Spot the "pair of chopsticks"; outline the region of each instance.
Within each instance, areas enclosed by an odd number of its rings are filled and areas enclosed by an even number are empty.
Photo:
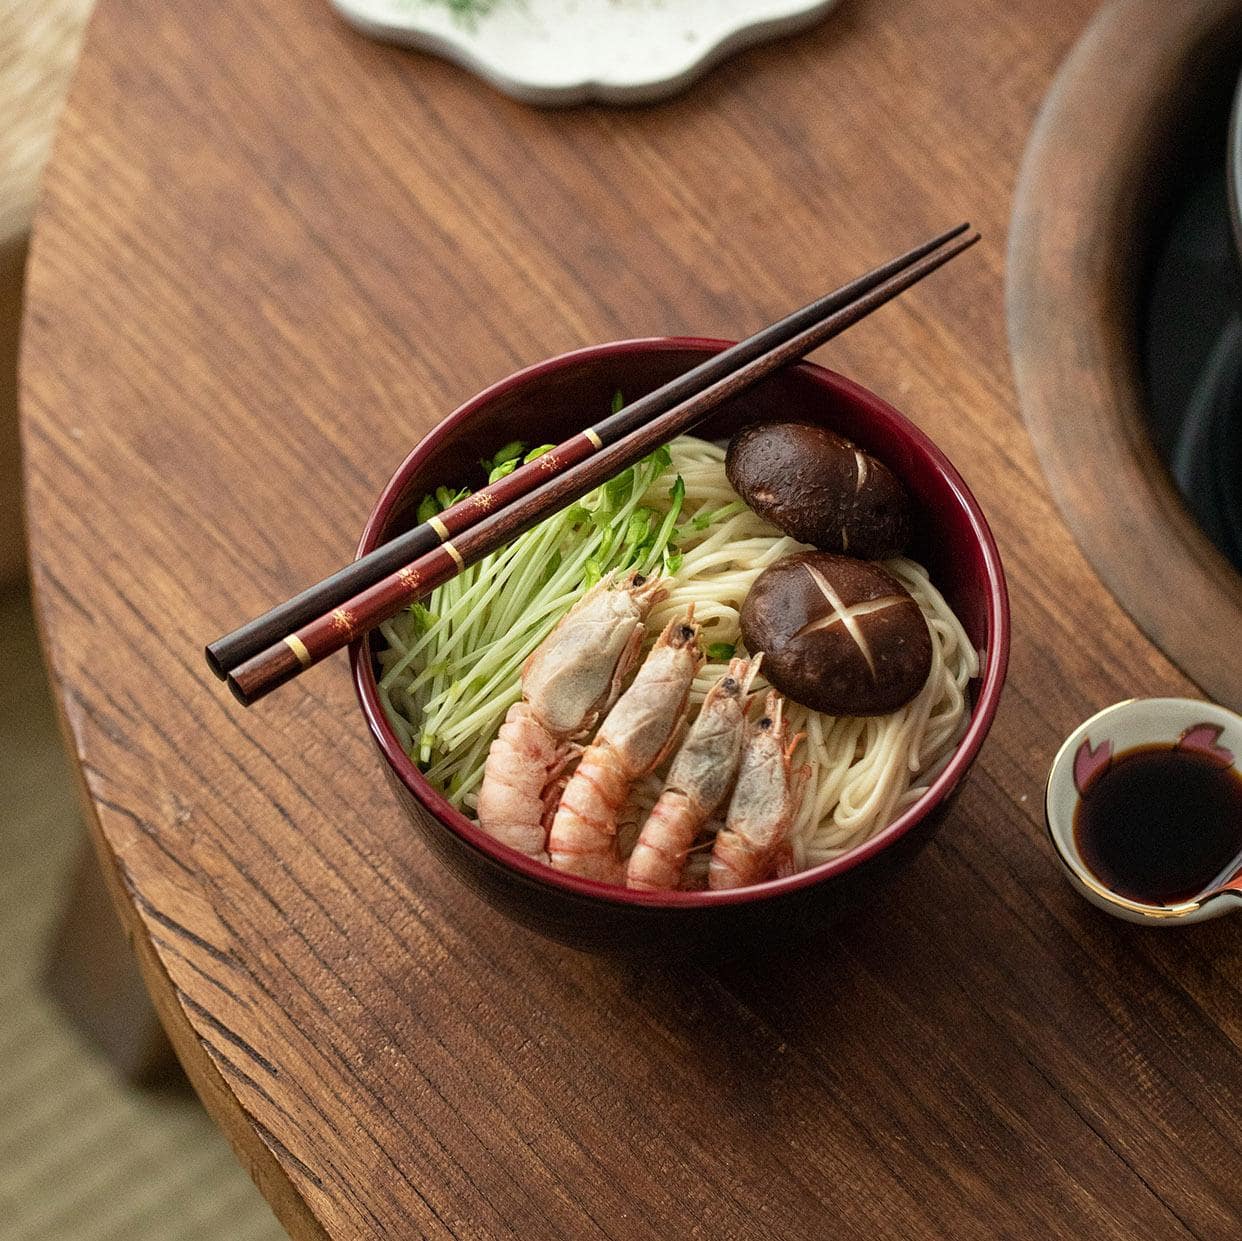
[[[208,665],[246,706],[371,630],[551,514],[571,504],[663,444],[691,428],[721,403],[834,337],[975,243],[980,237],[964,223],[873,270],[711,358],[561,444],[206,647]]]

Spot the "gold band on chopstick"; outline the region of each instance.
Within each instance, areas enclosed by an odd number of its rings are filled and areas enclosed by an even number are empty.
[[[604,445],[601,438],[593,428],[588,428],[582,433],[591,443],[597,449],[602,449]]]
[[[443,547],[450,555],[455,562],[459,571],[464,570],[465,566],[463,558],[451,541],[443,543]]]
[[[437,516],[432,515],[426,523],[433,528],[439,537],[442,543],[446,541],[450,538],[450,532],[444,522]]]
[[[300,638],[296,634],[285,636],[284,641],[294,654],[303,668],[310,668],[312,661],[308,649]]]

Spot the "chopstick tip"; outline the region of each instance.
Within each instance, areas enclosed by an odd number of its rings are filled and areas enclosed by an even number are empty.
[[[241,686],[232,674],[227,674],[224,679],[234,698],[244,707],[250,707],[254,700]]]
[[[204,646],[204,653],[205,659],[212,673],[220,680],[226,680],[227,671],[214,648],[215,643]]]

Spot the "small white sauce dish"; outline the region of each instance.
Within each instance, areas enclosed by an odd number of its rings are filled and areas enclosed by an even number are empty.
[[[726,56],[749,46],[807,29],[826,15],[840,0],[504,0],[473,19],[454,10],[441,0],[329,0],[345,19],[368,36],[414,47],[453,60],[514,99],[541,106],[567,106],[593,100],[613,104],[649,103],[677,93]]]
[[[1145,925],[1181,925],[1203,921],[1242,908],[1242,875],[1238,874],[1197,897],[1174,904],[1144,904],[1109,889],[1088,866],[1080,853],[1074,825],[1083,793],[1115,758],[1136,747],[1160,745],[1193,749],[1208,754],[1237,773],[1242,750],[1242,716],[1211,702],[1184,698],[1143,698],[1124,701],[1102,710],[1079,725],[1066,739],[1052,763],[1045,794],[1045,819],[1050,838],[1068,881],[1091,903],[1118,918]]]

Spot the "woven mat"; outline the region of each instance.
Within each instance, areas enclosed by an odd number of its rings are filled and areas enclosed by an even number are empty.
[[[38,977],[83,833],[44,682],[27,599],[23,595],[0,600],[0,827],[0,1177],[0,1237],[5,1241],[277,1241],[285,1235],[193,1094],[145,1094],[121,1085],[39,988]]]

